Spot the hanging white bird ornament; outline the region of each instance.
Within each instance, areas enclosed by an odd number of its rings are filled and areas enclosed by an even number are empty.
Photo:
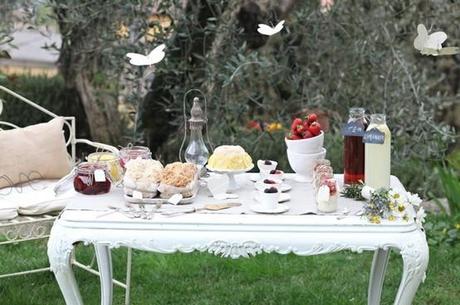
[[[130,63],[133,65],[140,66],[144,66],[148,65],[149,66],[160,62],[165,57],[165,53],[164,50],[166,46],[165,44],[161,44],[155,48],[147,55],[140,54],[136,53],[127,53],[126,56],[130,59]]]
[[[417,26],[417,32],[418,34],[414,41],[414,45],[415,49],[419,50],[422,55],[430,55],[434,56],[447,55],[452,55],[460,53],[460,48],[456,47],[449,47],[443,48],[441,43],[444,43],[447,38],[447,33],[440,31],[429,34],[426,28],[422,23]]]
[[[258,24],[258,26],[257,31],[261,34],[269,36],[271,36],[280,32],[283,28],[285,22],[286,21],[282,20],[274,27],[264,24]]]

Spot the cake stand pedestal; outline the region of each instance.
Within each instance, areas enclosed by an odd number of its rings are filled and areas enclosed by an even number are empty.
[[[220,174],[224,174],[228,176],[229,180],[229,185],[227,191],[227,192],[231,192],[235,191],[239,189],[239,186],[235,178],[235,175],[244,173],[250,171],[254,166],[253,164],[252,166],[246,169],[238,170],[221,170],[212,168],[208,166],[206,166],[208,170]]]

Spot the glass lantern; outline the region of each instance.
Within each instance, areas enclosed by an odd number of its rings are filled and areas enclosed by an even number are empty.
[[[188,145],[185,151],[185,159],[188,163],[192,163],[197,165],[200,169],[204,167],[208,160],[209,152],[205,144],[202,133],[203,127],[206,123],[206,119],[200,105],[198,96],[193,99],[193,105],[191,111],[191,117],[188,121],[190,130],[190,137]]]

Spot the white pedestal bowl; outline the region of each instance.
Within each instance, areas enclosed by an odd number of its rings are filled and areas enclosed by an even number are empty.
[[[289,164],[292,169],[296,174],[296,180],[299,182],[312,182],[313,178],[313,171],[315,164],[316,160],[324,159],[326,155],[326,148],[321,148],[320,152],[315,153],[311,154],[302,154],[294,152],[288,149],[287,152]]]
[[[324,133],[322,130],[321,133],[317,136],[311,138],[305,139],[294,140],[290,140],[287,138],[285,138],[285,142],[288,150],[295,153],[304,154],[313,154],[321,152],[322,146],[323,148],[324,138]]]

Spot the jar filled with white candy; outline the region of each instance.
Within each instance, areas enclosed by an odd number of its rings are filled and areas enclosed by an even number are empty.
[[[332,179],[327,179],[322,182],[317,191],[316,199],[317,203],[317,207],[318,211],[327,213],[337,211],[338,187],[337,183],[335,179],[331,178]]]

